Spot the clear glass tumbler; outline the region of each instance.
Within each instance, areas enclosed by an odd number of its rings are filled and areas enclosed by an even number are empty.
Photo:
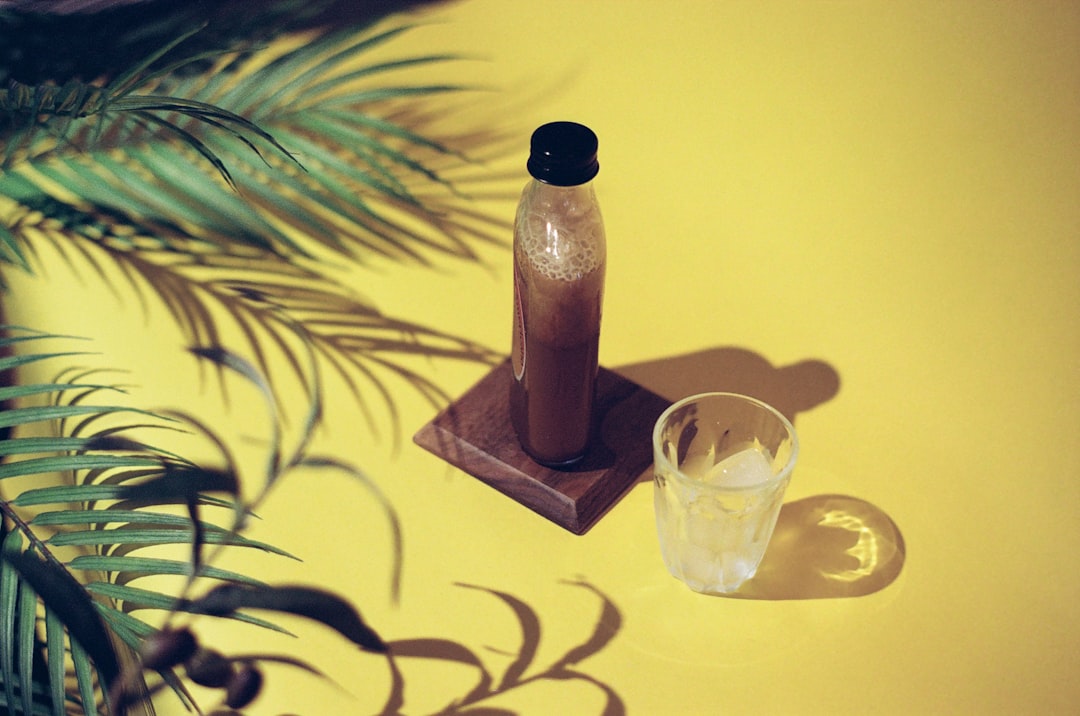
[[[654,460],[654,499],[657,530],[663,559],[669,571],[696,592],[720,594],[734,591],[755,574],[773,531],[798,453],[798,440],[792,424],[771,406],[750,397],[731,393],[705,393],[684,398],[668,408],[657,420],[653,434]]]

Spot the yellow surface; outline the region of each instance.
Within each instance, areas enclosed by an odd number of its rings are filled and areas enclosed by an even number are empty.
[[[521,184],[529,131],[546,120],[575,118],[600,135],[599,195],[607,224],[610,263],[600,361],[662,392],[734,388],[789,402],[803,444],[778,538],[766,560],[771,576],[747,599],[694,595],[664,572],[655,542],[650,485],[641,482],[587,536],[574,537],[409,443],[435,409],[404,388],[396,395],[403,441],[373,435],[345,390],[336,390],[317,450],[356,463],[378,482],[402,518],[405,549],[401,602],[389,598],[390,540],[384,513],[366,491],[343,478],[307,474],[281,485],[252,536],[283,546],[305,562],[246,556],[244,566],[269,580],[317,582],[348,595],[386,639],[445,639],[472,649],[497,684],[524,647],[521,628],[502,592],[525,603],[539,618],[539,647],[524,677],[540,676],[598,628],[612,639],[571,668],[581,679],[535,679],[479,704],[524,714],[905,713],[1067,713],[1080,702],[1075,672],[1080,633],[1080,365],[1080,4],[1064,2],[720,2],[471,0],[437,6],[392,52],[462,51],[475,57],[432,72],[484,88],[454,100],[440,127],[501,136],[472,150],[489,162],[473,172],[479,208],[509,220]],[[181,341],[166,319],[69,277],[61,265],[44,281],[71,283],[61,306],[50,305],[42,281],[21,282],[13,319],[42,328],[97,336],[109,364],[130,367],[149,404],[216,405],[213,380],[200,390],[191,361],[172,357]],[[348,281],[387,313],[412,318],[506,351],[510,335],[510,255],[504,248],[488,248],[482,265],[442,261],[435,270],[384,265],[349,270]],[[233,652],[280,650],[313,661],[341,688],[284,667],[273,667],[268,688],[249,714],[362,714],[378,712],[391,686],[385,661],[359,652],[319,627],[296,624],[300,639],[207,626],[206,635]],[[471,692],[479,677],[470,665],[402,658],[407,714],[433,713]],[[454,396],[483,375],[484,367],[431,361],[422,370]],[[228,413],[238,435],[257,433],[258,405]],[[616,612],[602,617],[600,593]],[[159,712],[181,713],[168,697]]]

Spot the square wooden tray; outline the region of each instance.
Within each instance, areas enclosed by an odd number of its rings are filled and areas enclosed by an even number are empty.
[[[581,462],[566,470],[557,470],[538,465],[522,451],[509,419],[508,399],[512,377],[508,359],[499,365],[414,435],[415,443],[574,534],[583,534],[628,491],[652,464],[651,435],[656,419],[671,402],[603,367],[599,370],[596,405],[598,421],[597,437]]]

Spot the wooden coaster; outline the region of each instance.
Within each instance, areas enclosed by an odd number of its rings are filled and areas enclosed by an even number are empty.
[[[538,465],[522,451],[509,419],[508,399],[512,377],[509,361],[503,362],[417,432],[413,439],[417,444],[525,506],[575,534],[583,534],[623,496],[652,463],[651,435],[656,419],[671,402],[602,367],[598,373],[596,407],[600,427],[587,455],[577,464],[561,471]]]

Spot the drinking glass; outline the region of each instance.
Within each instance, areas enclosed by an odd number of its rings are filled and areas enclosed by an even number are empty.
[[[687,397],[671,405],[659,418],[653,431],[655,516],[662,557],[669,571],[692,589],[702,593],[721,594],[734,591],[754,575],[770,540],[798,453],[798,439],[791,422],[771,406],[742,394],[712,392]]]

